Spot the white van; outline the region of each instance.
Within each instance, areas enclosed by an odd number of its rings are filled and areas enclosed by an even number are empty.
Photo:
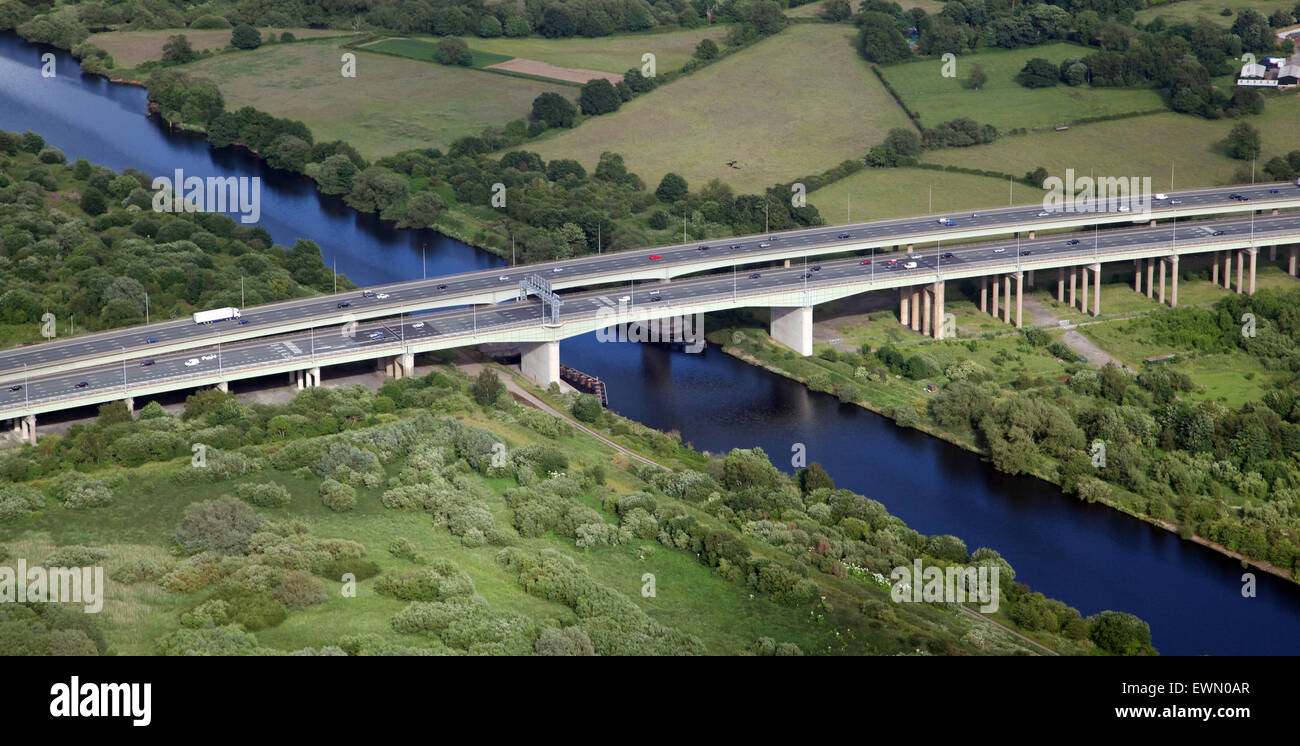
[[[913,261],[909,261],[903,265],[905,269],[914,269],[918,266],[917,262]]]

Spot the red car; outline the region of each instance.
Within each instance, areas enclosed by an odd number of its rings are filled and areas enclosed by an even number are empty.
[[[649,256],[649,259],[653,261],[654,260],[658,260],[662,258],[662,256],[660,255],[654,254]]]
[[[894,265],[898,264],[898,260],[896,259],[892,259],[887,261],[888,266],[889,265]]]
[[[872,264],[872,260],[868,259],[865,259],[860,261],[860,265],[870,265]]]

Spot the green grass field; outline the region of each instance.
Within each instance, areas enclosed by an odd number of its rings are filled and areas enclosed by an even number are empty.
[[[1022,183],[981,176],[913,168],[865,169],[810,193],[807,202],[817,207],[824,219],[831,225],[857,221],[1006,206],[1014,188],[1014,203],[1019,204],[1041,199],[1041,192]]]
[[[397,58],[389,55],[357,53],[357,78],[343,78],[340,74],[342,49],[330,42],[273,46],[235,55],[226,55],[185,66],[186,71],[218,81],[230,111],[249,104],[272,115],[305,121],[319,140],[341,139],[350,142],[366,157],[375,158],[408,149],[445,146],[457,138],[481,132],[484,127],[526,117],[535,97],[548,90],[576,98],[576,88],[468,69]]]
[[[1169,22],[1190,22],[1200,16],[1226,27],[1232,24],[1236,16],[1221,16],[1220,11],[1226,7],[1238,12],[1244,9],[1253,9],[1267,16],[1276,10],[1284,8],[1290,9],[1295,7],[1293,0],[1252,0],[1247,3],[1230,0],[1176,0],[1137,11],[1136,20],[1144,24],[1162,16]]]
[[[492,39],[469,37],[465,39],[472,50],[545,62],[561,66],[588,69],[621,74],[632,68],[641,68],[643,53],[655,54],[657,71],[662,73],[679,68],[689,60],[696,46],[706,37],[720,43],[727,30],[723,26],[717,25],[713,27],[648,34],[626,34],[595,38],[578,38],[561,39],[527,38],[514,39],[503,37]]]
[[[992,51],[960,56],[957,61],[956,77],[942,77],[942,63],[937,60],[919,61],[883,68],[886,78],[928,128],[957,117],[967,117],[983,124],[992,124],[1000,130],[1049,127],[1087,116],[1098,116],[1164,109],[1164,104],[1153,89],[1095,89],[1089,86],[1072,87],[1064,85],[1039,89],[1024,88],[1015,81],[1015,76],[1030,58],[1045,58],[1057,65],[1066,58],[1086,56],[1096,50],[1079,45],[1060,43],[1023,49]],[[980,90],[966,90],[961,84],[975,63],[981,65],[988,76],[988,83]]]
[[[115,31],[92,34],[88,41],[110,52],[119,68],[133,67],[143,62],[161,59],[164,45],[170,37],[179,34],[184,35],[196,51],[226,48],[230,46],[231,30],[196,30],[183,28],[179,29],[148,31]],[[308,38],[347,35],[343,31],[323,29],[277,28],[260,28],[263,38],[273,34],[276,39],[285,31],[290,31],[299,40]]]
[[[1079,126],[1068,131],[1011,136],[986,146],[932,151],[922,157],[928,162],[1001,171],[1019,176],[1041,165],[1054,175],[1063,176],[1067,167],[1085,175],[1093,168],[1098,175],[1125,176],[1151,176],[1154,191],[1169,188],[1171,163],[1174,167],[1174,187],[1180,189],[1233,183],[1233,173],[1244,164],[1249,169],[1250,162],[1232,159],[1223,152],[1222,142],[1236,121],[1231,119],[1211,120],[1172,112]],[[1300,147],[1295,135],[1295,123],[1300,116],[1300,97],[1293,94],[1268,97],[1265,113],[1245,119],[1260,131],[1264,145],[1262,161]]]
[[[432,62],[436,61],[436,46],[433,40],[411,39],[388,39],[376,43],[364,45],[364,49],[368,50],[385,52],[415,59]],[[482,68],[512,59],[511,55],[496,54],[471,48],[472,68]]]
[[[846,159],[861,157],[870,146],[880,142],[890,127],[906,126],[906,118],[851,46],[851,28],[821,24],[799,24],[698,72],[626,103],[617,113],[591,118],[576,128],[527,146],[547,159],[572,158],[593,169],[602,151],[622,152],[627,165],[653,188],[667,171],[678,172],[696,189],[716,177],[741,190],[751,190],[825,170]],[[738,169],[726,165],[735,159]]]

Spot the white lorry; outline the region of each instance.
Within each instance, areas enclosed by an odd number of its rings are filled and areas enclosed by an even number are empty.
[[[193,319],[196,324],[209,324],[214,322],[240,318],[240,309],[232,307],[223,308],[193,313]]]

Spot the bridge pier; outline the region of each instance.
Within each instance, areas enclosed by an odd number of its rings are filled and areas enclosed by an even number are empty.
[[[921,305],[920,290],[918,286],[911,286],[911,301],[910,305],[911,309],[911,314],[909,328],[913,331],[919,332],[921,327]]]
[[[1134,282],[1134,292],[1140,294],[1142,291],[1142,274],[1141,259],[1135,259],[1134,262],[1135,271]]]
[[[128,416],[134,417],[134,401],[133,397],[125,397],[124,402]]]
[[[988,301],[988,280],[987,276],[981,276],[980,281],[980,303],[979,308],[982,313],[987,313],[988,309],[987,305]]]
[[[1258,247],[1252,247],[1246,250],[1249,256],[1249,276],[1247,294],[1254,296],[1256,287],[1256,276]]]
[[[932,293],[930,288],[922,288],[921,292],[923,305],[922,322],[922,328],[921,333],[925,336],[931,336],[931,326],[933,310],[932,309]]]
[[[1032,287],[1034,286],[1035,282],[1034,270],[1030,269],[1028,272],[1026,282],[1027,286]]]
[[[934,308],[933,336],[936,340],[940,340],[944,339],[945,311],[945,296],[946,290],[945,281],[939,280],[934,283],[931,291],[935,299]]]
[[[909,324],[910,310],[910,289],[905,287],[899,287],[899,324],[905,326]]]
[[[35,415],[29,415],[19,420],[20,426],[19,434],[20,440],[25,441],[34,446],[37,445],[36,420]]]
[[[1077,268],[1073,266],[1068,268],[1069,280],[1069,305],[1072,309],[1076,304],[1076,282]]]
[[[1236,265],[1236,292],[1239,294],[1243,292],[1244,258],[1244,254],[1243,250],[1239,249],[1236,252],[1237,256]]]
[[[1293,277],[1297,277],[1297,258],[1300,253],[1300,245],[1291,245],[1289,252],[1288,274]]]
[[[1224,252],[1223,263],[1223,276],[1222,281],[1224,290],[1230,289],[1231,281],[1232,250]]]
[[[1081,294],[1079,310],[1086,313],[1088,308],[1089,287],[1088,268],[1084,266],[1079,267],[1081,275]]]
[[[996,319],[999,315],[1000,311],[999,302],[1000,284],[998,276],[994,276],[992,283],[992,304],[990,310],[991,315]]]
[[[1170,307],[1177,307],[1178,301],[1179,263],[1179,258],[1176,254],[1168,258],[1170,266],[1171,280]]]
[[[229,391],[229,385],[227,381],[221,381],[215,386],[219,390],[228,393]]]
[[[1093,276],[1094,280],[1093,307],[1092,314],[1095,318],[1100,315],[1100,289],[1101,265],[1099,262],[1092,265]]]
[[[1004,323],[1010,324],[1011,322],[1012,274],[1003,275],[1004,292],[1003,311],[1004,309],[1003,318]]]
[[[1219,280],[1219,262],[1220,252],[1216,250],[1213,255],[1212,264],[1212,270],[1211,275],[1212,285],[1217,287]]]
[[[1148,258],[1146,261],[1146,297],[1149,299],[1153,298],[1154,263],[1154,259]]]
[[[560,361],[560,349],[558,340],[548,342],[520,343],[521,355],[520,369],[524,376],[543,388],[560,381],[559,369]]]
[[[1158,302],[1163,305],[1165,302],[1166,294],[1165,290],[1166,284],[1166,263],[1162,258],[1159,263],[1159,285]]]
[[[1064,285],[1064,267],[1058,267],[1057,290],[1057,303],[1064,303],[1065,294]]]
[[[1269,261],[1271,262],[1276,261],[1276,253],[1277,245],[1269,245]]]
[[[776,341],[794,350],[804,357],[811,356],[813,352],[813,340],[812,327],[813,311],[812,306],[774,307],[770,309],[771,314],[770,325],[770,336]],[[913,296],[912,309],[914,319],[918,310],[918,304]]]

